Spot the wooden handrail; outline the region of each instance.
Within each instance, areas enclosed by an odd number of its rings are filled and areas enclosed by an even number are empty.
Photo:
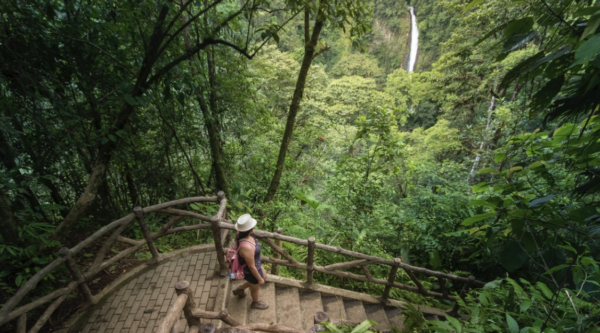
[[[227,308],[223,309],[219,312],[206,311],[198,308],[193,299],[194,291],[190,289],[190,283],[187,281],[178,281],[175,286],[175,290],[178,296],[175,302],[169,308],[165,317],[157,326],[156,333],[171,333],[177,320],[183,312],[189,328],[189,332],[214,333],[228,333],[232,332],[243,333],[251,333],[258,331],[277,333],[305,333],[305,331],[285,326],[280,324],[268,323],[257,323],[243,324],[236,320],[230,317]],[[328,314],[319,310],[314,316],[314,322],[315,326],[311,331],[316,332],[324,331],[323,322],[330,322]],[[208,323],[202,324],[202,319],[218,319],[232,327],[217,329],[213,323]],[[334,325],[342,325],[355,326],[359,323],[347,320],[335,320],[331,321]],[[177,330],[182,330],[178,326]]]
[[[141,247],[148,244],[154,258],[149,263],[156,263],[161,259],[153,243],[154,240],[169,234],[202,229],[212,228],[221,276],[227,275],[228,271],[224,258],[224,245],[227,241],[231,230],[235,230],[233,223],[227,216],[227,199],[222,191],[214,197],[192,197],[175,200],[143,208],[136,207],[135,212],[112,222],[100,229],[72,248],[63,250],[66,255],[57,258],[30,278],[5,304],[0,311],[0,326],[19,317],[20,324],[26,313],[46,303],[56,299],[44,314],[49,317],[52,313],[72,291],[79,287],[88,301],[94,303],[94,298],[85,283],[107,267],[135,252]],[[388,289],[392,287],[433,297],[456,301],[456,297],[448,295],[445,279],[464,284],[460,297],[473,287],[482,287],[484,283],[471,277],[467,278],[409,265],[397,260],[386,259],[315,242],[313,238],[303,239],[283,235],[280,229],[277,233],[255,230],[256,237],[262,240],[284,259],[263,257],[264,262],[300,269],[307,271],[307,284],[313,283],[312,271],[328,274],[387,286],[383,299],[387,298]],[[14,310],[15,306],[45,277],[68,260],[75,281],[66,286]],[[109,237],[86,272],[79,272],[72,258],[101,237],[115,229]],[[392,275],[386,280],[373,278],[367,267],[371,264],[381,264],[404,269],[416,287],[393,281]],[[314,264],[314,249],[345,255],[359,260],[333,264],[323,267]],[[169,207],[197,202],[212,202],[220,204],[216,216],[208,217],[197,213]],[[152,234],[145,227],[144,216],[152,212],[175,216],[164,224],[160,230]],[[308,247],[307,263],[300,263],[285,251],[281,245],[282,241]],[[119,235],[136,218],[144,236],[143,240],[134,240]],[[426,290],[414,273],[437,277],[440,285],[441,293]],[[115,240],[132,245],[104,262],[104,257]],[[211,223],[171,228],[184,217],[188,217]],[[365,275],[341,271],[353,267],[361,267]],[[215,318],[228,317],[224,314],[210,314]],[[46,321],[38,321],[34,327],[41,327]],[[458,312],[457,306],[451,313]]]
[[[129,214],[106,225],[70,249],[62,249],[64,255],[57,258],[26,281],[20,288],[4,305],[0,311],[0,326],[19,317],[19,327],[25,325],[22,318],[26,318],[26,313],[48,302],[55,300],[29,332],[37,332],[45,323],[52,313],[66,298],[75,289],[80,288],[86,299],[92,304],[96,301],[85,283],[107,267],[135,252],[144,245],[148,244],[153,254],[153,262],[157,262],[159,258],[158,251],[154,251],[154,240],[163,236],[179,232],[211,228],[208,224],[187,226],[169,229],[185,216],[197,219],[221,222],[223,217],[226,217],[226,200],[222,200],[219,196],[211,197],[193,197],[174,200],[151,206],[136,209],[137,216],[145,239],[138,241],[122,237],[120,233],[136,218],[136,213]],[[61,265],[68,262],[69,270],[74,275],[74,280],[65,287],[54,291],[16,309],[15,307],[37,284]],[[72,257],[76,255],[88,246],[113,230],[116,229],[103,245],[88,270],[82,273],[76,266]],[[200,214],[174,209],[169,209],[169,207],[197,202],[220,202],[219,214],[220,218],[216,220],[217,216],[206,218]],[[151,234],[144,232],[144,216],[152,212],[174,215],[158,232]],[[114,241],[123,241],[132,245],[118,254],[103,262],[104,258]]]
[[[331,246],[319,243],[315,243],[315,248],[324,251],[346,255],[352,257],[371,261],[371,264],[384,264],[390,266],[398,265],[395,260],[386,259],[361,253],[348,250],[338,247]],[[469,278],[426,269],[421,267],[413,266],[400,262],[399,267],[405,270],[435,277],[444,278],[457,282],[466,283],[470,281]],[[292,243],[297,245],[308,246],[309,241],[288,236],[277,233],[273,233],[259,230],[255,230],[254,233],[258,239],[274,239]],[[219,227],[231,230],[235,230],[234,224],[222,222]],[[482,287],[486,284],[484,282],[476,280],[472,282],[473,286]]]
[[[466,293],[473,286],[480,287],[485,286],[484,282],[475,280],[472,275],[467,278],[410,265],[403,263],[399,258],[392,260],[381,258],[328,245],[316,243],[313,237],[306,240],[283,235],[279,227],[277,233],[255,230],[253,234],[272,249],[275,256],[271,258],[263,255],[261,260],[266,263],[271,263],[273,267],[284,266],[307,271],[305,282],[309,285],[313,283],[313,271],[317,272],[385,286],[381,298],[382,302],[386,302],[392,288],[396,288],[435,298],[456,301],[457,297],[449,295],[446,286],[446,278],[458,284],[463,283],[464,285],[458,297],[463,298]],[[359,259],[351,261],[333,264],[323,267],[314,264],[314,249],[340,254]],[[308,247],[307,263],[300,263],[292,256],[285,251],[281,245],[282,241]],[[377,279],[372,276],[366,266],[372,264],[381,264],[390,266],[391,270],[387,280]],[[440,285],[440,292],[428,290],[414,273],[437,278]],[[416,287],[394,281],[399,268],[403,269]],[[234,224],[222,221],[219,225],[220,229],[235,230]],[[364,276],[340,270],[359,267],[363,270]],[[458,301],[448,313],[453,316],[457,316],[459,308]]]

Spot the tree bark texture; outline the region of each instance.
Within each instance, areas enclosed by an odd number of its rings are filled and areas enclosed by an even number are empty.
[[[320,34],[325,22],[325,18],[323,13],[326,0],[321,0],[319,4],[312,33],[310,40],[305,40],[305,51],[293,96],[289,109],[285,130],[281,144],[275,171],[266,195],[264,201],[266,203],[272,201],[278,189],[283,171],[287,152],[293,133],[296,117],[300,108],[300,104],[302,99],[308,73],[314,57],[315,49],[319,39]],[[309,24],[308,15],[305,14],[305,35],[308,36],[308,28]]]
[[[12,240],[16,240],[18,235],[18,225],[16,220],[5,197],[1,187],[0,188],[0,233],[3,237],[5,242],[9,242]]]

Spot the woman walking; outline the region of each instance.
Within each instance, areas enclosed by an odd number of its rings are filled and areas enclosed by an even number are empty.
[[[251,308],[263,310],[268,308],[269,306],[266,302],[259,300],[259,287],[265,283],[263,270],[260,258],[261,247],[254,235],[254,228],[257,222],[250,214],[244,214],[238,218],[235,227],[237,231],[236,236],[236,247],[238,248],[240,265],[246,265],[244,268],[244,279],[247,281],[233,291],[233,294],[241,298],[246,296],[245,289],[249,287],[252,298]]]

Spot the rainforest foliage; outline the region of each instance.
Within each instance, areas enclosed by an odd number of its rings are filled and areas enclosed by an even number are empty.
[[[1,1],[0,7],[0,303],[4,303],[25,281],[56,257],[56,248],[86,236],[137,207],[185,197],[226,192],[231,218],[248,212],[257,217],[260,229],[274,231],[281,226],[287,234],[387,258],[399,258],[411,264],[490,281],[484,288],[471,291],[461,303],[470,320],[427,321],[416,311],[408,311],[406,330],[449,332],[600,332],[600,115],[600,2],[593,0],[367,0],[205,0],[191,1],[71,0]],[[410,26],[409,5],[414,7],[421,32],[416,72],[406,73]],[[162,238],[157,245],[161,252],[211,241],[211,236],[202,232]],[[367,284],[317,274],[318,282],[376,294],[384,290]],[[393,289],[391,297],[444,308],[452,305]],[[34,290],[40,296],[66,283],[54,273]],[[285,244],[285,249],[300,261],[306,258],[306,249]],[[344,260],[336,255],[317,254],[317,263],[324,265]],[[209,215],[216,213],[211,205],[195,204],[187,208]],[[165,222],[150,214],[149,227],[155,231]],[[390,269],[373,267],[372,274],[385,279]],[[282,274],[302,278],[302,272],[282,268]],[[133,227],[125,232],[139,240],[140,232]],[[428,288],[438,289],[437,280],[425,281]],[[398,280],[412,285],[408,276],[400,274]],[[462,286],[448,286],[455,294]],[[179,226],[195,222],[183,219]]]

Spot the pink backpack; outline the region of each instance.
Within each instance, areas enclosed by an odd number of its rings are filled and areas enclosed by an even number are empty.
[[[238,252],[239,250],[239,246],[236,248],[234,243],[227,249],[226,254],[226,264],[230,269],[230,273],[228,276],[232,279],[243,279],[244,275],[243,270],[246,265],[240,265]]]

